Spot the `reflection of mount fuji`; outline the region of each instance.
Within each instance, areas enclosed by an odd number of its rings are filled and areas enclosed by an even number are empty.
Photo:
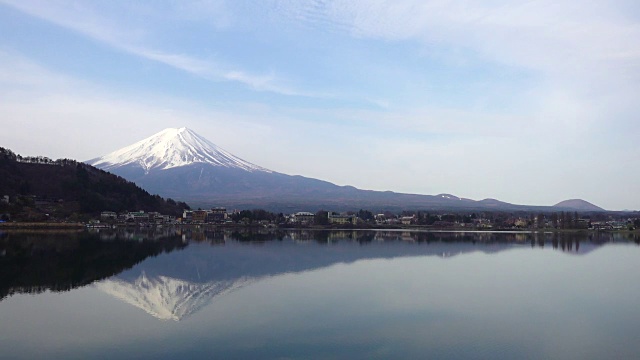
[[[132,282],[116,278],[97,283],[95,287],[117,298],[142,309],[146,312],[160,319],[177,321],[190,315],[209,303],[212,298],[222,295],[253,281],[241,279],[203,283],[191,282],[163,276],[148,278],[144,272]]]
[[[262,243],[245,243],[230,241],[217,245],[202,243],[192,244],[182,251],[169,253],[149,259],[133,268],[107,280],[94,284],[98,289],[139,308],[159,319],[179,321],[200,310],[217,297],[266,278],[283,274],[309,271],[341,263],[349,263],[361,260],[417,256],[434,256],[447,258],[455,255],[475,252],[494,253],[513,248],[529,247],[529,242],[494,242],[490,243],[458,242],[442,242],[416,243],[404,241],[375,241],[362,244],[355,241],[342,241],[326,244],[311,241],[300,243],[287,238],[282,241],[270,241]],[[581,243],[579,253],[586,253],[599,246],[592,243]]]

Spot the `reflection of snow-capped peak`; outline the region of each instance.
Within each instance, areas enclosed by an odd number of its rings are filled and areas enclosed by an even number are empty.
[[[203,163],[230,168],[236,168],[252,172],[257,171],[271,172],[270,171],[241,159],[228,152],[187,128],[168,128],[150,137],[96,159],[88,160],[89,164],[105,170],[110,170],[121,166],[133,164],[140,166],[147,172],[153,169],[168,169],[198,163]]]
[[[197,311],[206,305],[215,297],[230,292],[255,281],[257,279],[246,278],[224,281],[218,281],[207,283],[196,283],[163,276],[153,277],[148,277],[143,273],[132,282],[116,278],[109,279],[95,284],[98,289],[123,301],[139,308],[157,318],[164,320],[173,320],[178,321]]]

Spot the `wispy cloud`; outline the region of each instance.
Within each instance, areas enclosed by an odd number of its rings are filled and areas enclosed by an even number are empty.
[[[347,29],[354,36],[399,40],[414,39],[430,44],[439,44],[469,47],[496,61],[513,63],[534,68],[572,68],[574,64],[565,64],[568,59],[581,59],[580,63],[612,59],[638,60],[639,54],[634,45],[640,36],[640,28],[636,19],[628,17],[624,9],[634,5],[632,1],[620,0],[611,2],[540,1],[509,1],[477,2],[441,0],[400,0],[391,2],[378,0],[328,0],[320,6],[312,2],[289,2],[289,14],[312,14],[298,17],[303,21],[315,22],[319,19],[328,19],[319,22],[319,26],[330,24]]]
[[[183,53],[175,53],[150,47],[145,44],[147,29],[139,28],[129,23],[123,24],[114,19],[99,15],[88,3],[81,3],[65,1],[32,1],[0,0],[0,2],[13,7],[23,12],[74,31],[106,44],[116,49],[181,70],[196,76],[215,81],[229,81],[241,83],[253,90],[271,92],[284,95],[312,97],[325,97],[329,95],[297,90],[291,86],[286,84],[286,80],[282,79],[272,72],[265,75],[255,74],[208,59],[203,59]],[[221,8],[221,2],[209,2],[181,3],[174,3],[182,15],[191,18],[203,16],[197,10],[209,9],[215,11]]]
[[[84,80],[57,73],[19,54],[0,51],[0,106],[0,113],[6,121],[0,134],[0,145],[27,155],[44,155],[52,157],[68,157],[83,160],[109,152],[149,135],[149,131],[158,131],[168,127],[189,126],[205,134],[216,134],[212,138],[220,145],[232,149],[229,139],[235,139],[235,134],[243,132],[254,142],[270,134],[267,116],[257,119],[240,111],[228,111],[204,107],[188,99],[170,98],[152,93],[132,93],[121,90],[115,91]],[[56,141],[52,134],[69,137],[73,141]],[[96,141],[96,132],[100,131],[100,141]],[[251,108],[246,104],[242,104],[241,109]]]
[[[372,0],[328,0],[321,2],[285,2],[280,5],[286,8],[282,13],[323,31],[327,28],[343,32],[355,38],[372,39],[395,42],[413,42],[424,48],[424,57],[447,56],[447,63],[455,63],[456,56],[462,64],[469,61],[476,64],[478,59],[500,66],[521,69],[531,72],[538,80],[536,86],[527,90],[529,114],[537,117],[536,121],[551,126],[570,122],[575,129],[595,122],[600,124],[600,130],[616,122],[620,126],[629,126],[629,112],[637,100],[628,95],[640,92],[640,18],[640,8],[634,0],[617,0],[609,2],[560,0],[520,1],[499,0],[490,2],[455,0],[400,0],[394,1]],[[618,112],[615,117],[610,116],[612,111]]]

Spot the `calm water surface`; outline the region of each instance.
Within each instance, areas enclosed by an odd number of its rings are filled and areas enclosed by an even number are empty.
[[[162,231],[136,231],[112,233],[0,233],[0,358],[108,359],[119,358],[151,359],[174,358],[304,358],[575,359],[637,359],[640,353],[640,240],[636,236],[604,234],[504,234],[476,233],[338,232],[225,233],[167,229]]]

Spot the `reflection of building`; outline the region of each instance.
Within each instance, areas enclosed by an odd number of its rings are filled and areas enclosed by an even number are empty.
[[[299,242],[304,242],[313,240],[313,236],[311,235],[313,234],[308,231],[302,230],[297,230],[293,231],[289,231],[287,234],[288,238],[289,237],[293,240]]]
[[[328,236],[328,239],[333,241],[349,239],[347,240],[353,240],[358,238],[358,232],[353,230],[343,230],[339,231],[331,231]]]

